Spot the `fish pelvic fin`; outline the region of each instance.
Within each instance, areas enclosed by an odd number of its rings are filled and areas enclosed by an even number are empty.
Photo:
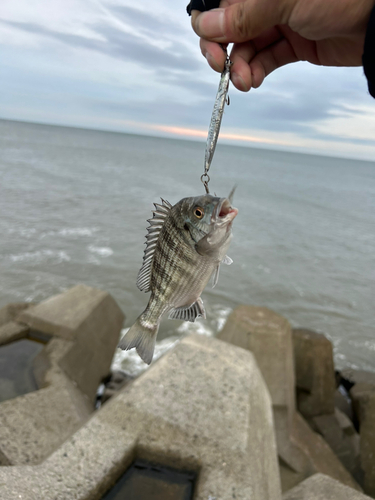
[[[153,357],[159,324],[153,324],[143,319],[141,315],[121,340],[118,347],[124,350],[129,350],[133,348],[136,348],[138,354],[145,363],[150,364]]]

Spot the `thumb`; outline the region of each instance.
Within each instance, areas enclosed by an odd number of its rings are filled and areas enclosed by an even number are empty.
[[[276,25],[283,24],[287,24],[287,20],[291,11],[293,0],[285,0],[281,1],[269,0],[245,0],[233,4],[225,8],[214,9],[206,12],[192,11],[192,26],[197,35],[203,38],[220,43],[238,43],[247,41],[253,39],[265,30]]]

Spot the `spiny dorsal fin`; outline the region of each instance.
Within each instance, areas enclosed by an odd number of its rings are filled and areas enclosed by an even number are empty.
[[[144,252],[143,263],[138,275],[137,281],[137,285],[140,290],[146,292],[150,292],[151,270],[154,252],[159,235],[164,222],[172,206],[169,202],[161,198],[162,204],[154,203],[155,209],[153,212],[153,218],[146,221],[150,223],[150,225],[147,229],[148,233],[146,236],[146,247]]]

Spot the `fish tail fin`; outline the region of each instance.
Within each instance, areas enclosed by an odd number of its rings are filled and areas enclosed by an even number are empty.
[[[143,319],[143,314],[141,314],[133,325],[121,340],[118,347],[124,350],[128,350],[132,348],[136,348],[138,354],[145,363],[150,364],[153,357],[157,334],[159,326],[158,323],[154,325],[147,322]]]

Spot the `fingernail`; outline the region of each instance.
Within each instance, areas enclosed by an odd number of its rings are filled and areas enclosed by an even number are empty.
[[[249,89],[246,85],[243,79],[237,74],[236,73],[232,73],[231,75],[231,79],[234,85],[239,89],[245,92],[247,92]]]
[[[220,38],[224,36],[224,9],[215,9],[210,11],[204,12],[198,16],[198,35],[209,38]]]
[[[220,68],[219,64],[217,62],[211,54],[207,52],[205,55],[205,57],[211,68],[218,72],[222,72],[224,68]]]

